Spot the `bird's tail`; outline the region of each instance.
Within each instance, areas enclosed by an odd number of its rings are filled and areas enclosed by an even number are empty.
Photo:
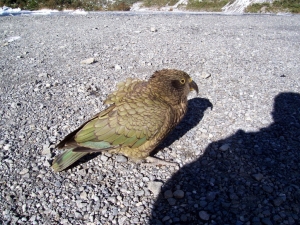
[[[72,149],[68,149],[64,152],[55,158],[52,164],[52,167],[55,172],[57,172],[61,171],[65,169],[81,158],[85,155],[89,153],[87,152],[76,152],[72,151],[76,148],[70,148]]]

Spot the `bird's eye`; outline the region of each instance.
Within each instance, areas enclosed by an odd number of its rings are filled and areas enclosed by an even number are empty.
[[[185,79],[181,79],[180,82],[181,84],[185,84]]]

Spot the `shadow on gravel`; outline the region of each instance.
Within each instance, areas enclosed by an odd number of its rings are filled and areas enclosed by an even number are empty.
[[[274,122],[265,128],[261,128],[259,132],[251,132],[247,133],[239,129],[235,134],[223,140],[211,143],[206,149],[203,155],[195,161],[181,168],[164,186],[153,207],[152,216],[149,223],[154,225],[159,224],[228,224],[232,225],[253,224],[300,224],[300,177],[299,173],[300,161],[300,95],[296,93],[280,93],[275,97],[272,115]],[[182,189],[184,196],[180,200],[174,191]],[[177,196],[170,196],[170,190]],[[168,198],[163,197],[168,194]]]

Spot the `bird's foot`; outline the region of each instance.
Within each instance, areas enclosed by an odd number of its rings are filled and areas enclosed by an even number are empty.
[[[179,164],[175,162],[170,162],[157,158],[149,156],[145,159],[145,161],[144,165],[151,166],[160,166],[158,165],[171,166],[178,167],[179,169]]]

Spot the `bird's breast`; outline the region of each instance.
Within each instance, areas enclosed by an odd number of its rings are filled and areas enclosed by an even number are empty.
[[[182,119],[186,113],[187,109],[187,102],[181,102],[181,103],[177,105],[174,109],[175,115],[175,119],[174,117],[175,121],[174,120],[175,124],[178,124]]]

